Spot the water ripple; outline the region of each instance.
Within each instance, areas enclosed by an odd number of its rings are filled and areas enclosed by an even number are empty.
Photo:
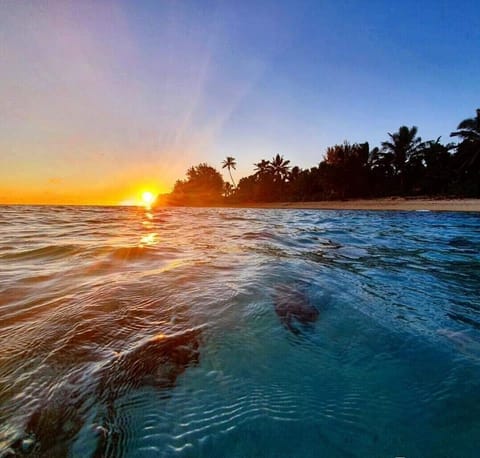
[[[138,208],[90,207],[11,207],[2,208],[0,225],[0,456],[288,456],[476,456],[479,447],[480,313],[480,218],[479,214],[227,209],[160,209],[150,212]]]

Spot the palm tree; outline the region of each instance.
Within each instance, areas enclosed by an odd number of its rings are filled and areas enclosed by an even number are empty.
[[[227,168],[230,175],[231,180],[234,188],[236,187],[236,185],[231,173],[231,171],[232,167],[235,171],[236,167],[236,162],[234,157],[227,156],[225,160],[222,163],[222,168]]]
[[[270,161],[262,159],[260,162],[254,164],[255,168],[255,176],[260,177],[260,178],[265,176],[269,173],[270,169]]]
[[[457,177],[454,186],[456,192],[463,195],[476,196],[480,196],[480,109],[476,109],[476,117],[463,120],[458,126],[457,130],[449,135],[459,137],[463,140],[458,145],[455,153],[453,157],[453,162]]]
[[[297,180],[302,170],[298,166],[294,166],[289,173],[288,178],[290,183],[291,182]]]
[[[449,186],[452,180],[452,156],[450,152],[455,146],[452,142],[445,145],[440,142],[441,136],[436,139],[424,142],[419,148],[412,161],[412,170],[417,172],[415,178],[416,186],[424,194],[445,194],[449,192]]]
[[[270,161],[269,168],[275,181],[283,182],[287,179],[289,172],[290,167],[289,166],[290,160],[284,160],[283,156],[277,155]]]
[[[399,177],[402,191],[405,191],[405,169],[407,163],[415,153],[422,141],[420,137],[417,137],[418,128],[414,125],[411,129],[406,126],[401,126],[397,132],[393,133],[388,133],[391,141],[382,142],[382,158],[385,163],[389,163],[393,166],[394,174]]]
[[[462,121],[457,127],[457,131],[450,134],[451,137],[458,136],[462,138],[465,141],[480,143],[480,108],[476,110],[476,118],[468,118]]]
[[[462,142],[459,146],[459,150],[457,154],[459,153],[466,159],[463,159],[461,168],[470,167],[476,163],[480,157],[480,109],[476,109],[476,118],[467,118],[460,123],[457,128],[458,130],[450,134],[451,138],[455,136],[462,138]]]

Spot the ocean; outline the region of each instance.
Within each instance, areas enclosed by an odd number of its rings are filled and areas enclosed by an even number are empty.
[[[480,448],[480,213],[392,212],[194,208],[147,209],[130,207],[5,206],[0,207],[0,456],[143,457],[476,457]]]

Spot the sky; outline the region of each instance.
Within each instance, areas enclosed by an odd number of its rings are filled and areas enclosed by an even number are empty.
[[[421,138],[449,140],[449,135],[464,118],[473,117],[480,104],[480,2],[429,0],[390,2],[372,0],[258,1],[52,1],[0,0],[0,203],[113,204],[137,202],[143,192],[168,193],[177,179],[183,178],[189,166],[204,162],[220,169],[222,160],[231,155],[237,160],[236,179],[252,173],[254,163],[280,154],[302,168],[319,164],[327,147],[348,140],[377,146],[402,125],[418,126]]]

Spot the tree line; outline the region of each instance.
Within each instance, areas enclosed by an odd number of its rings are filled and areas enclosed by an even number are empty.
[[[378,147],[371,148],[369,143],[352,143],[346,142],[326,148],[324,158],[317,165],[305,170],[293,165],[278,153],[271,160],[262,159],[254,165],[254,173],[241,179],[236,184],[231,172],[237,167],[235,157],[228,156],[221,165],[228,170],[231,182],[225,182],[219,171],[204,162],[187,170],[186,179],[177,181],[171,194],[167,196],[167,203],[174,205],[208,205],[222,203],[235,203],[289,201],[307,201],[398,196],[432,196],[480,197],[480,109],[476,109],[476,117],[464,119],[450,136],[458,138],[458,143],[442,143],[440,138],[424,141],[418,135],[417,127],[401,126],[396,132],[388,133],[388,138]]]

